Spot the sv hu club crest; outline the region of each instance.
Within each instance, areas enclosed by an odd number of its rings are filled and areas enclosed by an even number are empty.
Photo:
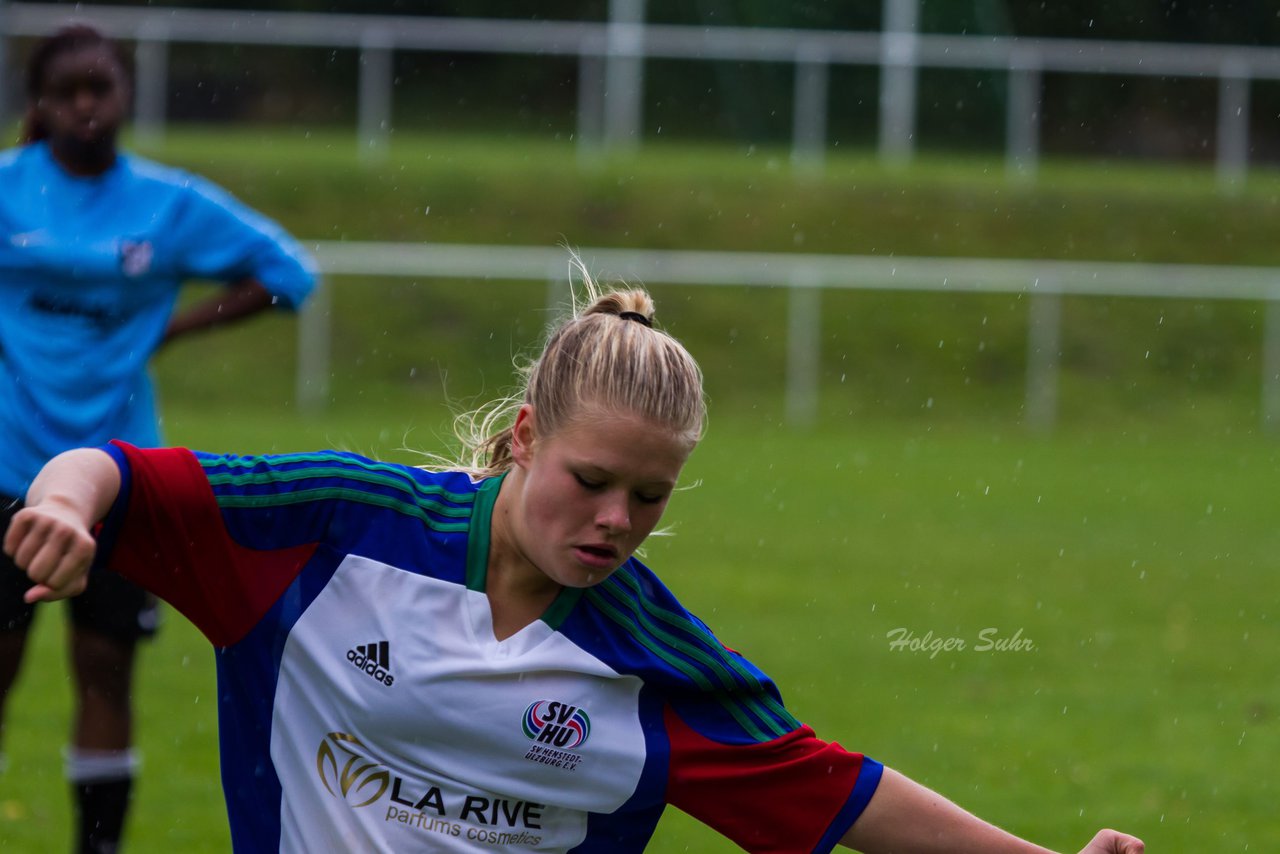
[[[531,704],[525,711],[522,724],[524,733],[531,740],[560,749],[574,749],[583,745],[589,737],[591,727],[589,718],[585,710],[570,704],[552,700],[540,700]]]
[[[354,736],[339,732],[330,732],[320,745],[317,755],[317,770],[321,781],[330,794],[348,801],[354,807],[362,807],[373,803],[384,794],[390,783],[390,771],[376,761],[366,758],[367,747]]]
[[[120,243],[119,250],[121,271],[128,277],[135,278],[145,275],[150,271],[154,255],[153,245],[148,241],[135,241],[125,240]]]

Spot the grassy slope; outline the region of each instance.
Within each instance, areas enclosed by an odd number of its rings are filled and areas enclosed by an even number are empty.
[[[826,302],[824,421],[803,435],[779,431],[777,294],[660,290],[668,322],[702,357],[713,393],[713,430],[687,472],[704,485],[679,496],[670,514],[678,536],[650,544],[649,557],[692,608],[776,677],[797,714],[827,734],[924,779],[979,813],[1065,850],[1105,823],[1135,829],[1159,850],[1274,850],[1280,841],[1270,816],[1280,703],[1268,652],[1279,642],[1271,580],[1277,541],[1271,498],[1280,452],[1253,433],[1256,306],[1098,301],[1070,303],[1064,428],[1050,437],[1030,437],[1017,427],[1023,311],[1006,301],[855,294]],[[834,163],[829,183],[801,185],[764,152],[684,151],[579,172],[571,153],[549,147],[435,140],[403,142],[386,170],[354,169],[348,136],[296,139],[206,136],[178,139],[164,157],[210,174],[307,237],[698,247],[1275,263],[1273,177],[1228,200],[1215,195],[1206,175],[1074,167],[1049,171],[1040,190],[1011,190],[983,164],[930,164],[898,177],[857,159]],[[438,447],[443,374],[455,399],[505,384],[510,356],[538,336],[541,288],[403,282],[341,282],[334,406],[310,420],[291,411],[291,328],[285,318],[174,347],[159,363],[171,439],[201,447],[260,451],[338,445],[405,460],[399,446]],[[148,759],[132,834],[136,851],[224,851],[228,845],[215,768],[212,654],[177,616],[147,655],[140,677],[140,738]],[[19,851],[63,843],[67,815],[57,756],[67,720],[59,617],[46,613],[11,713],[10,772],[0,779],[0,846]],[[890,649],[885,634],[896,627],[974,641],[984,627],[1033,639],[1031,652],[914,654]],[[686,818],[666,819],[654,850],[730,850]]]
[[[1131,166],[1049,165],[1035,186],[1009,185],[997,163],[930,160],[907,172],[886,171],[865,157],[834,158],[823,181],[797,178],[782,155],[721,149],[648,149],[638,160],[581,162],[563,142],[398,137],[390,160],[381,167],[356,167],[349,135],[187,133],[161,154],[219,180],[306,238],[704,248],[851,253],[1249,264],[1280,263],[1280,247],[1272,237],[1280,180],[1265,172],[1232,197],[1216,193],[1210,172]],[[1018,418],[1025,367],[1027,305],[1019,297],[860,292],[823,295],[822,400],[827,415]],[[1064,305],[1062,417],[1094,423],[1104,417],[1147,420],[1194,408],[1241,426],[1255,423],[1262,317],[1257,303],[1071,298]],[[341,405],[367,395],[411,392],[438,403],[447,374],[450,395],[489,394],[508,377],[510,357],[536,340],[543,320],[544,287],[539,284],[345,278],[336,282],[334,394]],[[708,390],[721,406],[759,412],[762,390],[777,402],[785,359],[785,294],[754,289],[656,287],[660,319],[691,346],[708,367]],[[193,383],[181,358],[161,360],[170,394],[241,399],[231,384],[265,358],[279,363],[292,358],[286,322],[268,343],[250,331],[208,342],[202,372],[221,371],[227,381]]]

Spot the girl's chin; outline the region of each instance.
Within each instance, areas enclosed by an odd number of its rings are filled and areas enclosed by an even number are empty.
[[[567,570],[557,574],[556,580],[565,587],[580,588],[588,588],[601,583],[616,571],[618,566],[611,562],[606,566],[590,566],[578,564]]]

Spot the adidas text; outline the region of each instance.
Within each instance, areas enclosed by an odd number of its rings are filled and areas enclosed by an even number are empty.
[[[394,683],[394,676],[388,672],[386,668],[380,664],[376,658],[367,654],[362,647],[358,647],[348,650],[346,657],[349,662],[379,682],[389,687]]]

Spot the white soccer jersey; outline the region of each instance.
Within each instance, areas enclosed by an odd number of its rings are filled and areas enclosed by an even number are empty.
[[[772,682],[744,658],[723,646],[634,558],[595,588],[564,590],[542,618],[505,640],[496,641],[484,588],[490,516],[500,479],[473,482],[462,473],[432,473],[337,452],[263,457],[211,456],[178,449],[147,451],[112,445],[125,480],[100,538],[109,565],[158,594],[187,615],[217,647],[223,782],[236,852],[497,851],[622,852],[643,850],[666,803],[675,804],[753,852],[829,851],[866,806],[880,778],[878,763],[819,740],[787,713]]]

